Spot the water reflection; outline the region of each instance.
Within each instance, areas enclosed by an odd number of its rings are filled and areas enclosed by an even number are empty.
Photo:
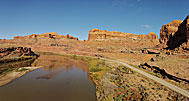
[[[84,61],[72,59],[72,58],[65,57],[61,56],[49,55],[41,55],[40,58],[35,61],[32,65],[33,66],[43,66],[43,67],[45,70],[49,70],[49,73],[47,74],[37,78],[38,79],[50,79],[54,76],[58,75],[58,74],[63,72],[64,71],[68,71],[73,68],[75,68],[79,70],[82,70],[84,72],[88,72],[88,63]],[[87,74],[89,81],[90,79],[90,78]]]
[[[36,61],[31,65],[36,66],[43,65],[45,69],[47,69],[51,70],[56,69],[61,67],[62,68],[68,69],[72,67],[75,67],[76,69],[83,70],[85,72],[89,71],[88,70],[88,63],[84,61],[72,59],[67,57],[60,56],[50,55],[42,55],[36,60],[38,61]]]
[[[11,71],[21,67],[30,67],[35,60],[36,59],[32,59],[30,60],[22,61],[11,63],[0,64],[0,75],[3,73],[7,73],[7,71]]]
[[[92,101],[96,100],[95,93],[95,86],[88,76],[88,63],[84,61],[72,59],[60,56],[50,55],[42,55],[31,65],[34,66],[43,66],[44,68],[39,69],[24,76],[5,86],[1,87],[0,88],[0,99],[3,101],[21,101],[25,99],[27,99],[27,101]]]

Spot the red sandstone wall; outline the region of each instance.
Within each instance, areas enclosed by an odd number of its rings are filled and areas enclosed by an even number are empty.
[[[187,26],[188,24],[187,20],[188,22],[188,17],[186,17],[186,19],[182,22],[178,28],[178,31],[176,32],[175,33],[173,36],[171,36],[167,42],[167,45],[169,49],[173,49],[178,47],[182,47],[183,42],[184,43],[187,43],[188,40],[187,39],[188,30],[187,32],[188,28]]]
[[[117,40],[122,39],[133,39],[138,40],[147,39],[158,40],[158,36],[154,33],[152,32],[147,35],[141,34],[143,35],[138,35],[130,33],[125,33],[114,31],[109,31],[96,29],[92,29],[89,33],[88,41],[89,40],[102,40],[115,39],[119,39]]]

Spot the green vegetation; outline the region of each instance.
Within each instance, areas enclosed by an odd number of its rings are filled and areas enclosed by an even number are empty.
[[[104,101],[114,101],[113,97],[110,95],[109,95],[105,97],[106,98],[102,100]]]
[[[81,56],[76,55],[64,54],[58,54],[50,52],[36,52],[39,53],[43,55],[55,55],[59,56],[72,57],[73,59],[77,59],[82,60],[88,62],[89,70],[91,72],[95,72],[106,71],[110,70],[109,66],[106,64],[105,60],[99,59],[93,57]]]
[[[21,72],[29,70],[30,69],[23,68],[19,68],[15,70],[17,71],[15,72]]]
[[[91,60],[91,58],[88,62],[89,70],[90,72],[94,72],[105,71],[110,70],[106,67],[109,67],[105,64],[105,60],[95,59]]]
[[[92,67],[91,69],[90,67],[90,72],[98,72],[103,70],[103,68],[99,67]]]
[[[36,52],[37,54],[46,55],[58,55],[58,54],[50,52]]]

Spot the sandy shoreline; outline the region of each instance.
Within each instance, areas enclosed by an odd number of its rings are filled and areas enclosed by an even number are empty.
[[[37,69],[42,68],[40,67],[22,67],[20,68],[16,69],[18,70],[13,70],[13,71],[6,73],[8,74],[2,75],[0,77],[0,87],[9,83],[15,79],[20,77],[28,73]]]

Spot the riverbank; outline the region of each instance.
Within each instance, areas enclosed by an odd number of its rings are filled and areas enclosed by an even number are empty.
[[[97,100],[104,100],[108,101],[115,100],[132,100],[130,99],[137,100],[155,100],[153,99],[162,100],[188,100],[188,98],[158,83],[138,73],[133,71],[126,67],[122,65],[109,61],[98,58],[96,58],[85,56],[74,55],[68,54],[70,55],[64,54],[59,54],[47,52],[46,53],[42,53],[44,54],[66,56],[76,59],[78,59],[89,62],[88,63],[89,69],[89,74],[90,76],[93,80],[96,86],[96,94]]]
[[[2,74],[1,76],[0,74],[0,86],[3,86],[9,83],[17,78],[18,78],[28,73],[29,72],[33,71],[42,67],[21,67],[19,68],[15,68],[15,69],[11,71],[7,71],[7,72]]]
[[[0,48],[0,86],[7,84],[13,80],[22,76],[27,73],[37,69],[41,67],[31,67],[31,65],[39,56],[39,54],[35,54],[31,49],[32,48],[22,47],[9,47],[5,48]]]

